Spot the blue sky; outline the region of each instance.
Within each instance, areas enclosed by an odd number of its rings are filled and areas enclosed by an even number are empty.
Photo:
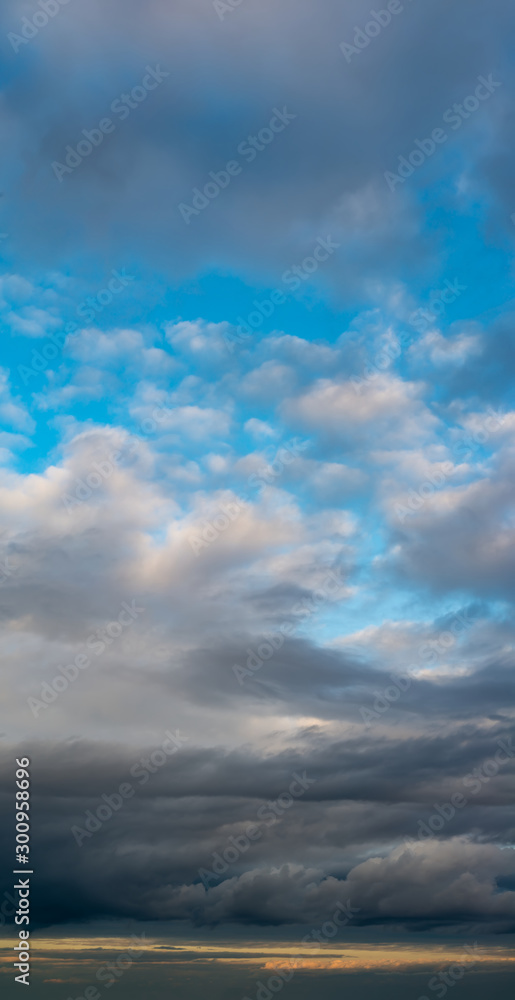
[[[223,5],[197,0],[172,5],[134,0],[40,5],[7,0],[0,15],[4,52],[0,114],[8,138],[0,172],[0,316],[3,348],[0,369],[0,594],[5,662],[3,745],[8,763],[16,749],[38,759],[41,893],[37,898],[38,926],[47,933],[110,935],[151,923],[155,939],[177,935],[197,947],[207,927],[235,942],[262,931],[276,943],[323,923],[343,892],[353,892],[359,915],[339,944],[396,941],[420,964],[414,936],[426,947],[511,932],[515,915],[510,754],[463,808],[429,838],[415,836],[438,802],[448,802],[513,733],[513,263],[513,12],[506,0],[388,4],[376,18],[364,0]],[[142,756],[160,747],[169,728],[185,733],[185,748],[90,842],[78,846],[72,832]],[[280,797],[300,768],[316,781],[211,887],[199,875],[255,817],[261,803]],[[55,877],[55,856],[65,857],[74,895],[73,906]],[[327,967],[316,967],[331,996]],[[126,624],[123,607],[141,607]]]

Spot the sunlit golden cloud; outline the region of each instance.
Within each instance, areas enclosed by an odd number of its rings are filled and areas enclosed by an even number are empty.
[[[489,969],[513,966],[515,956],[510,949],[503,947],[481,946],[471,957],[466,950],[466,943],[416,945],[397,944],[309,947],[293,943],[224,942],[208,944],[189,941],[173,942],[155,938],[143,940],[137,947],[144,953],[138,960],[138,966],[147,963],[152,966],[193,964],[197,965],[216,964],[260,970],[291,969],[300,972],[321,971],[358,971],[362,970],[393,971],[432,969],[458,963]],[[71,937],[57,940],[46,938],[34,939],[32,961],[35,966],[48,967],[56,970],[88,966],[129,950],[134,941],[130,937],[88,938]],[[4,969],[10,964],[13,941],[4,941],[0,949],[0,968]],[[73,982],[71,978],[62,979],[48,978],[47,982]]]

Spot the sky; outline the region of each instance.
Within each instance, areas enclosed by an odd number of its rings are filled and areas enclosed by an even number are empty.
[[[161,997],[267,1000],[280,991],[293,997],[397,997],[512,995],[513,932],[515,928],[513,625],[515,446],[513,252],[515,239],[513,6],[506,0],[389,0],[372,8],[367,0],[177,0],[4,0],[0,14],[0,115],[4,140],[0,169],[0,621],[3,673],[0,728],[1,832],[0,979],[13,996],[12,867],[15,759],[30,758],[32,987],[37,1000],[99,997],[116,983],[119,995]]]

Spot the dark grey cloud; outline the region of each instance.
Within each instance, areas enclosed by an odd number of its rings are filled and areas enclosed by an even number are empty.
[[[502,742],[512,748],[513,731],[507,726],[480,731],[471,727],[445,737],[349,739],[316,747],[316,734],[303,733],[304,748],[267,756],[210,748],[203,751],[186,747],[149,771],[155,747],[116,746],[72,740],[62,744],[23,745],[33,761],[33,823],[38,832],[33,856],[39,875],[35,898],[36,918],[41,924],[93,919],[132,917],[143,920],[191,920],[196,923],[234,922],[277,925],[320,920],[335,903],[350,899],[359,910],[358,923],[396,923],[409,929],[441,922],[456,926],[479,921],[507,930],[513,922],[513,855],[498,848],[514,836],[510,790],[515,761],[506,753],[494,776],[489,765]],[[427,825],[438,806],[445,812],[457,792],[469,800],[443,823],[443,829],[430,839]],[[105,805],[127,781],[135,789],[131,797],[106,814]],[[9,799],[11,751],[3,757],[3,800]],[[228,848],[243,844],[219,871],[212,873]],[[259,832],[252,844],[245,832],[251,827]],[[294,796],[287,792],[295,780]],[[497,879],[503,891],[494,892]],[[91,818],[99,811],[100,823]]]
[[[392,533],[395,552],[391,564],[407,579],[415,579],[436,590],[473,593],[479,598],[499,598],[511,601],[513,597],[513,547],[512,542],[513,468],[513,453],[510,443],[504,452],[496,456],[489,475],[480,474],[476,480],[468,484],[447,487],[442,492],[449,502],[439,499],[438,492],[404,521],[402,527],[395,526]]]
[[[510,120],[504,109],[511,80],[507,44],[514,18],[510,4],[497,0],[487,10],[481,2],[407,6],[401,16],[348,65],[339,47],[371,13],[366,0],[344,7],[330,1],[316,8],[306,1],[265,9],[250,0],[221,24],[210,3],[179,3],[173,6],[114,3],[109,9],[95,0],[86,11],[73,4],[16,54],[8,51],[5,66],[4,118],[12,136],[5,170],[7,215],[17,196],[33,206],[24,219],[13,219],[13,244],[20,250],[30,245],[32,261],[58,266],[96,248],[101,240],[105,259],[135,263],[143,240],[150,265],[170,277],[215,260],[222,266],[241,264],[242,273],[261,275],[263,255],[267,261],[267,279],[282,271],[326,229],[343,242],[341,256],[329,262],[324,280],[349,293],[361,280],[365,263],[369,274],[414,277],[421,264],[432,265],[444,234],[443,229],[413,251],[413,226],[424,218],[412,199],[421,179],[412,177],[412,189],[391,195],[382,175],[440,123],[446,108],[473,92],[479,74],[497,73],[505,89],[451,140],[472,160],[469,169],[480,174],[495,196],[506,203],[510,195],[505,178],[511,145]],[[63,158],[66,144],[77,145],[83,129],[96,127],[118,95],[139,83],[147,65],[159,62],[170,76],[60,185],[50,164]],[[236,154],[238,143],[267,124],[275,106],[287,107],[298,117],[187,227],[177,208]],[[488,124],[496,133],[496,155],[493,164],[473,141]],[[4,35],[22,18],[23,5],[12,1],[3,7],[1,27]],[[424,167],[424,182],[445,176],[447,150]],[[22,155],[23,173],[13,168],[11,159]],[[219,106],[231,107],[231,115],[212,114]],[[359,202],[364,208],[357,226],[355,213]],[[461,38],[458,54],[453,38]]]

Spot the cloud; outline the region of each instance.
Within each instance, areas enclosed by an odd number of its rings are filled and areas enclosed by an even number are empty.
[[[367,384],[362,392],[357,392],[352,381],[336,382],[330,379],[319,380],[305,393],[296,398],[286,400],[283,409],[286,418],[299,424],[312,433],[317,433],[322,439],[337,442],[349,449],[366,443],[370,446],[377,437],[377,427],[381,426],[381,442],[388,447],[405,446],[429,438],[438,426],[438,421],[427,408],[421,397],[423,387],[388,375],[378,375],[374,381]]]
[[[513,537],[511,510],[513,459],[511,445],[498,453],[491,475],[482,475],[465,485],[447,485],[435,491],[393,531],[394,543],[387,562],[402,575],[425,584],[437,590],[456,591],[465,590],[479,597],[508,597]]]
[[[63,258],[58,245],[65,238],[72,255],[82,242],[90,248],[101,234],[107,257],[115,261],[146,243],[148,257],[171,275],[183,274],[194,261],[200,270],[215,258],[220,264],[278,276],[327,229],[344,247],[338,262],[330,261],[320,279],[353,293],[362,283],[360,273],[398,272],[401,259],[408,271],[435,252],[441,233],[412,253],[414,229],[422,214],[414,202],[423,170],[393,198],[382,176],[413,148],[414,138],[431,134],[447,108],[473,91],[478,76],[498,67],[503,88],[472,123],[451,136],[454,153],[469,159],[469,178],[481,180],[511,212],[507,181],[511,130],[502,109],[511,77],[505,54],[513,16],[509,4],[501,3],[495,25],[476,1],[469,16],[440,2],[433,18],[415,7],[348,66],[338,47],[370,13],[364,0],[348,13],[332,2],[314,15],[308,4],[289,4],[279,12],[256,11],[250,3],[228,24],[221,25],[213,10],[197,2],[169,11],[153,2],[143,14],[134,6],[128,19],[117,3],[109,14],[95,0],[86,17],[78,8],[55,21],[51,30],[31,44],[38,46],[39,61],[30,63],[24,50],[16,58],[24,61],[31,81],[15,98],[6,90],[3,114],[11,136],[10,157],[18,161],[21,146],[27,149],[27,180],[14,173],[14,192],[22,194],[29,177],[38,211],[6,224],[21,248],[31,244],[32,257],[57,265]],[[117,129],[60,185],[51,170],[52,161],[63,160],[66,144],[77,145],[83,130],[111,113]],[[242,174],[187,228],[177,207],[235,156],[242,162]],[[109,108],[115,99],[140,81],[149,57],[171,75],[127,121],[120,121]],[[237,145],[266,125],[276,107],[285,105],[296,117],[289,129],[250,163],[238,152]],[[212,94],[203,79],[215,80],[217,103],[238,93],[232,116],[213,121]],[[99,88],[93,92],[83,86],[84,70],[92,50],[97,51]],[[474,132],[491,129],[497,154],[493,163],[474,141]],[[206,77],[196,78],[188,55],[197,40],[202,46]],[[425,169],[445,178],[449,155],[446,146]],[[5,34],[21,19],[21,8],[12,2],[2,13]],[[449,52],[445,38],[458,31],[465,41],[458,60]],[[48,70],[57,64],[65,66],[69,81],[65,100],[56,74]],[[264,44],[270,52],[266,77],[259,69]],[[413,100],[405,115],[397,114],[408,88]],[[340,125],[328,130],[319,110],[324,99],[327,119]],[[178,103],[175,78],[182,80],[185,97]],[[291,23],[296,25],[297,44],[291,48]],[[430,69],[436,60],[441,69],[436,82]],[[394,63],[400,68],[395,76],[385,70]],[[289,51],[289,70],[285,72],[284,51]],[[96,24],[103,24],[100,48]],[[298,230],[306,234],[299,248]]]
[[[152,768],[152,749],[88,745],[72,740],[66,745],[66,764],[63,768],[63,746],[27,747],[36,764],[34,774],[39,786],[38,825],[40,832],[39,877],[35,903],[40,923],[61,919],[132,918],[161,921],[190,920],[195,925],[237,923],[259,926],[320,924],[338,904],[350,904],[355,925],[384,924],[415,930],[444,925],[457,929],[480,923],[483,929],[510,931],[515,917],[513,852],[480,840],[495,836],[489,809],[481,798],[470,806],[481,837],[477,841],[450,828],[445,839],[416,840],[417,819],[433,810],[429,788],[424,805],[417,803],[417,771],[431,765],[436,776],[446,752],[433,745],[414,744],[408,757],[403,740],[383,753],[377,746],[349,782],[349,773],[359,761],[352,746],[344,757],[337,744],[309,757],[290,751],[280,761],[218,750],[183,749],[165,767]],[[89,818],[128,780],[135,794],[108,818],[78,845],[71,827],[86,832],[95,825]],[[510,829],[509,779],[503,796],[495,800],[499,822]],[[398,773],[401,757],[410,761],[408,785],[395,789],[390,777]],[[306,792],[296,801],[283,794],[298,776]],[[56,852],[69,873],[67,889],[56,876]],[[134,864],[145,857],[145,869],[137,885],[130,876]],[[374,792],[368,785],[372,762],[377,772]],[[246,834],[251,825],[257,833],[251,841]],[[7,757],[3,782],[9,781]]]
[[[0,369],[0,420],[5,426],[29,433],[33,432],[35,428],[35,423],[26,408],[20,400],[12,397],[9,379],[9,373],[4,369]]]

